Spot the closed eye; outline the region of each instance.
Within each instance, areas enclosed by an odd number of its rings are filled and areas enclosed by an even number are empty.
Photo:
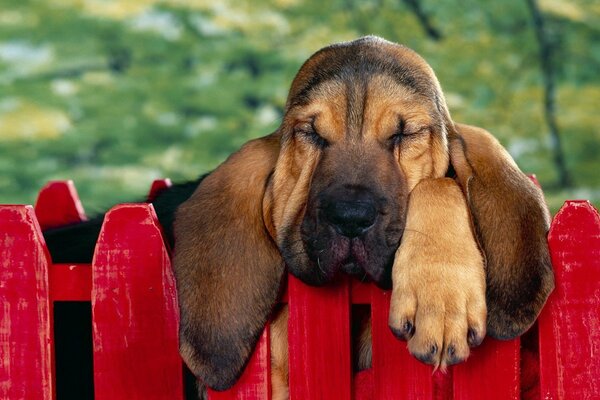
[[[392,147],[394,147],[398,146],[405,136],[405,121],[402,119],[400,119],[397,125],[397,127],[395,133],[388,138],[389,141]]]
[[[394,148],[407,139],[411,139],[419,137],[425,133],[430,132],[430,127],[426,125],[411,123],[413,122],[406,123],[404,120],[400,119],[397,126],[395,133],[388,138],[388,140],[392,148]]]
[[[325,148],[329,146],[329,142],[318,133],[314,125],[314,119],[309,122],[305,122],[298,125],[294,128],[294,133],[304,139],[308,141],[312,144],[321,149]]]

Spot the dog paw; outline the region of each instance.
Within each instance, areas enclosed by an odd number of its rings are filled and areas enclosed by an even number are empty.
[[[406,229],[400,246],[397,251],[392,272],[393,286],[389,322],[390,328],[397,337],[408,341],[408,348],[411,354],[421,361],[442,368],[464,361],[469,356],[469,348],[480,344],[485,335],[486,325],[485,281],[484,263],[471,229],[468,213],[462,193],[454,181],[445,178],[427,181],[418,185],[413,191],[409,204]]]
[[[394,334],[400,339],[407,340],[409,352],[422,362],[443,368],[463,361],[469,356],[469,348],[480,344],[485,335],[486,315],[484,282],[479,282],[482,275],[482,265],[419,264],[413,262],[404,268],[394,267],[401,270],[394,281],[394,288],[392,296],[389,323]]]

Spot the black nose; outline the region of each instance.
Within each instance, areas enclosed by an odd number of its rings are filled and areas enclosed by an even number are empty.
[[[322,208],[324,216],[328,223],[334,227],[338,233],[347,237],[352,238],[359,236],[368,230],[374,223],[377,216],[377,211],[374,202],[370,199],[340,200],[331,199]]]

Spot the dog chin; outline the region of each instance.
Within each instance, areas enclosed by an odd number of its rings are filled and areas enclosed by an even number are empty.
[[[289,272],[304,283],[313,286],[322,286],[332,281],[335,277],[335,273],[330,273],[317,263],[307,258],[300,266],[297,259],[286,263],[288,267]]]
[[[311,248],[307,243],[304,244],[307,251],[304,255],[288,262],[288,266],[291,273],[309,285],[320,286],[332,281],[340,272],[362,281],[372,281],[377,285],[385,289],[391,287],[391,275],[380,259],[372,260],[364,241],[358,238],[350,239],[340,236],[329,239],[328,245],[320,249]]]

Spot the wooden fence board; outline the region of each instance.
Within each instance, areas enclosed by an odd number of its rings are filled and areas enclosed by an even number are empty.
[[[0,212],[0,295],[2,312],[0,316],[0,399],[38,399],[49,400],[54,398],[52,338],[48,276],[49,258],[40,229],[32,206],[1,206]]]
[[[154,180],[148,193],[147,199],[148,203],[154,201],[157,196],[164,190],[172,186],[172,181],[168,178],[164,178],[166,179],[158,179]]]
[[[539,319],[540,381],[541,397],[546,400],[557,399],[575,399],[579,400],[596,399],[600,396],[600,225],[600,215],[588,201],[567,201],[556,216],[549,233],[549,241],[556,282],[556,287]]]
[[[392,399],[421,400],[432,399],[433,394],[432,375],[433,368],[418,361],[409,353],[406,343],[395,338],[388,325],[391,291],[382,291],[372,286],[372,364],[374,379],[374,399]]]
[[[178,350],[177,328],[178,318],[175,284],[171,269],[169,256],[164,246],[161,232],[152,206],[147,204],[126,204],[117,206],[107,213],[98,242],[93,262],[92,310],[93,319],[95,394],[97,399],[125,400],[140,399],[181,399],[183,391],[182,384],[182,365]]]
[[[288,334],[289,348],[290,400],[350,400],[352,396],[350,338],[350,296],[349,283],[347,279],[331,285],[326,289],[307,286],[290,275],[288,285],[289,317],[290,321]]]
[[[69,180],[63,181],[50,181],[40,190],[35,206],[35,211],[39,224],[43,230],[68,224],[83,221],[87,219],[81,202],[79,198],[73,181]]]
[[[471,350],[471,354],[467,362],[454,366],[454,400],[518,400],[520,396],[520,339],[509,341],[499,341],[487,337],[480,346]]]

